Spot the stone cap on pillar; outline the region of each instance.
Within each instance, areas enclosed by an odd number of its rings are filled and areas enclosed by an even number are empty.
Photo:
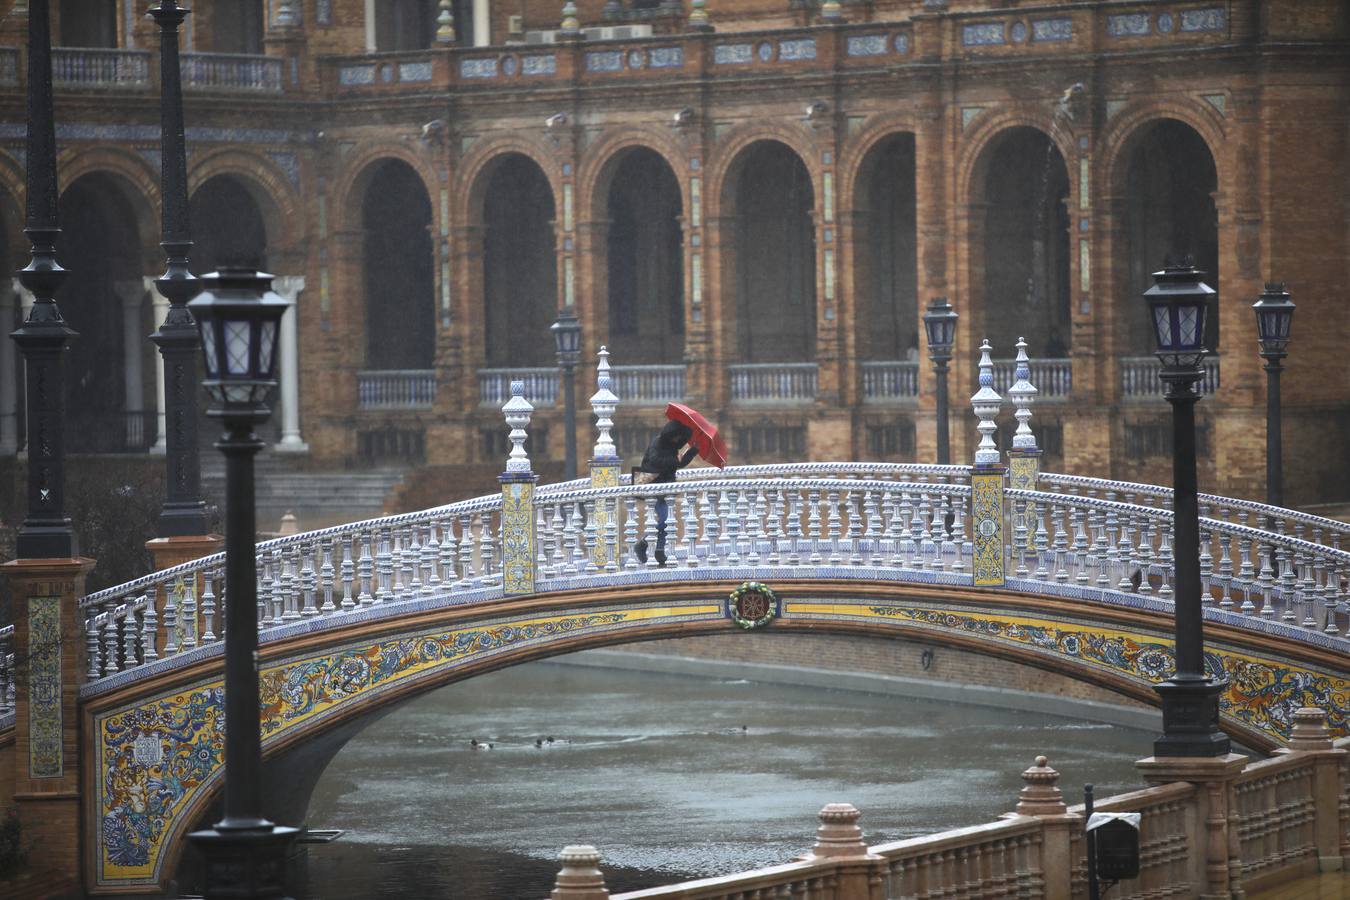
[[[550,895],[550,900],[603,900],[610,896],[605,884],[604,876],[598,866],[601,857],[596,848],[590,845],[571,845],[564,848],[559,855],[562,865],[555,882],[555,886]]]
[[[1316,707],[1301,707],[1294,712],[1294,724],[1291,732],[1288,749],[1294,751],[1324,751],[1334,749],[1334,744],[1327,723],[1326,712]]]
[[[529,425],[534,408],[523,396],[524,384],[523,380],[514,380],[510,382],[511,397],[502,407],[506,423],[511,429],[509,436],[512,445],[506,465],[505,474],[509,476],[527,476],[532,473],[531,464],[523,445],[528,436],[525,429]]]
[[[817,839],[810,855],[815,858],[864,856],[869,853],[861,829],[857,823],[861,814],[851,803],[829,803],[818,814],[820,824],[816,831]]]
[[[609,431],[613,426],[612,418],[620,401],[612,390],[612,378],[608,361],[609,351],[602,345],[597,354],[599,361],[597,365],[597,391],[591,396],[589,401],[597,421],[598,437],[593,449],[592,459],[597,460],[611,460],[618,459],[617,450]]]
[[[1067,808],[1058,785],[1060,773],[1048,765],[1048,758],[1042,755],[1035,758],[1034,765],[1025,770],[1021,776],[1025,784],[1020,793],[1015,813],[1026,816],[1054,816],[1066,814]]]

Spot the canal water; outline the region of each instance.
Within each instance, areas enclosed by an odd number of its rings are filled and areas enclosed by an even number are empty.
[[[345,828],[339,841],[310,847],[305,900],[364,900],[411,897],[504,900],[546,897],[558,868],[557,853],[566,844],[591,843],[599,848],[611,893],[780,863],[812,845],[817,811],[828,802],[847,801],[859,808],[869,844],[988,821],[1015,807],[1023,770],[1042,752],[1062,774],[1061,786],[1072,803],[1080,799],[1084,782],[1095,783],[1098,798],[1140,786],[1132,763],[1150,752],[1153,734],[1115,726],[991,708],[729,679],[639,673],[537,662],[452,685],[410,702],[352,739],[324,772],[306,817],[310,828]]]

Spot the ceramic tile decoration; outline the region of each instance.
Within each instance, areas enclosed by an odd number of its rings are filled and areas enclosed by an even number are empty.
[[[606,72],[623,71],[623,51],[590,51],[585,54],[585,67],[588,72]]]
[[[1114,14],[1107,16],[1106,29],[1108,37],[1147,36],[1151,33],[1149,13],[1144,12],[1136,13]]]
[[[794,61],[799,60],[813,60],[817,56],[815,39],[799,39],[795,40],[786,40],[779,43],[778,56],[780,60]]]
[[[888,49],[887,35],[881,34],[874,35],[850,36],[846,43],[846,54],[851,57],[877,56],[886,54]]]
[[[683,47],[660,47],[649,50],[649,63],[652,68],[678,68],[684,66]]]
[[[29,687],[28,710],[29,742],[28,775],[33,778],[59,777],[64,774],[61,661],[62,655],[60,632],[61,597],[31,597],[28,605],[29,651]]]
[[[552,54],[536,54],[523,56],[521,60],[521,71],[526,76],[543,76],[556,74],[556,56]]]
[[[968,24],[962,25],[961,40],[963,46],[983,46],[1000,45],[1005,43],[1003,22],[989,22],[985,23]]]
[[[747,64],[752,62],[753,54],[753,47],[749,44],[719,44],[714,49],[714,63],[719,65],[734,64]]]
[[[433,75],[433,67],[430,61],[399,63],[399,81],[404,82],[431,82]]]
[[[339,84],[345,86],[367,85],[374,84],[376,79],[376,67],[372,64],[344,66],[339,69]]]
[[[282,170],[293,187],[299,188],[300,179],[298,158],[295,153],[278,151],[267,153],[268,158]]]
[[[1211,7],[1199,9],[1190,9],[1181,11],[1180,32],[1220,32],[1226,30],[1227,26],[1226,11],[1225,7]]]
[[[1072,40],[1073,36],[1072,19],[1066,17],[1062,18],[1041,19],[1032,22],[1032,40],[1038,42],[1063,41]]]
[[[1005,580],[1004,541],[1003,527],[1004,513],[1003,473],[1000,469],[992,472],[972,472],[972,535],[974,547],[974,585],[979,586],[1002,586]]]
[[[501,525],[502,541],[503,584],[504,594],[510,596],[534,593],[536,581],[535,547],[536,543],[534,504],[534,476],[503,476],[502,483],[503,504]]]
[[[460,60],[460,77],[466,79],[489,79],[497,77],[498,71],[498,62],[496,58],[475,58]]]

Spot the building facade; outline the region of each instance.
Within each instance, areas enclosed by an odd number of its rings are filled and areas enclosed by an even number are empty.
[[[607,344],[616,371],[620,451],[640,455],[667,399],[685,398],[728,430],[736,463],[799,458],[931,460],[935,454],[933,382],[920,316],[931,297],[948,296],[960,315],[952,380],[954,461],[969,460],[976,437],[968,407],[981,338],[992,342],[1005,388],[1017,339],[1028,341],[1039,395],[1033,421],[1050,468],[1166,483],[1170,465],[1170,408],[1162,401],[1141,292],[1168,255],[1191,255],[1217,289],[1200,440],[1203,485],[1235,495],[1264,495],[1265,387],[1251,307],[1267,280],[1285,281],[1298,306],[1284,387],[1286,498],[1304,504],[1350,498],[1339,460],[1350,437],[1350,306],[1350,15],[1338,0],[1021,3],[1011,0],[664,2],[496,3],[491,0],[214,0],[189,18],[182,46],[196,273],[239,261],[270,270],[292,302],[274,443],[316,469],[368,462],[451,467],[498,466],[508,447],[499,412],[511,377],[524,377],[536,412],[532,457],[561,461],[563,432],[550,324],[564,305],[577,308],[587,354]],[[157,32],[130,0],[61,0],[54,5],[63,264],[74,272],[58,301],[81,338],[71,351],[70,406],[75,452],[152,452],[163,431],[156,354],[147,339],[165,305],[149,282],[164,269],[158,238]],[[0,23],[0,252],[14,270],[23,265],[24,3],[18,0]],[[18,453],[23,441],[19,363],[8,340],[0,364],[0,453]],[[0,290],[0,316],[21,316],[25,298]],[[582,364],[578,395],[594,390],[592,367]]]

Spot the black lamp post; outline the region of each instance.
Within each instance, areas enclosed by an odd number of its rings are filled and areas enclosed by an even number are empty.
[[[160,27],[161,65],[162,246],[167,258],[166,272],[155,282],[159,292],[171,303],[164,322],[151,337],[163,356],[165,396],[166,497],[158,520],[158,537],[202,536],[208,532],[206,508],[202,499],[197,428],[196,377],[197,330],[186,305],[201,290],[199,280],[189,271],[190,232],[185,141],[178,42],[179,27],[188,13],[173,0],[164,0],[148,11]]]
[[[1280,375],[1282,371],[1295,306],[1283,283],[1267,283],[1259,299],[1253,306],[1257,316],[1258,336],[1260,354],[1266,361],[1264,369],[1267,374],[1267,503],[1274,506],[1283,506]]]
[[[558,319],[550,328],[554,336],[557,360],[562,372],[564,399],[565,433],[565,450],[564,479],[569,481],[577,477],[575,383],[575,368],[579,360],[580,341],[582,328],[573,307],[567,306],[560,311]]]
[[[950,461],[948,415],[947,371],[951,358],[958,315],[946,297],[935,297],[931,301],[923,317],[931,359],[934,363],[936,399],[937,461],[938,465],[948,465]]]
[[[202,278],[206,290],[190,303],[201,337],[205,368],[204,384],[216,404],[207,414],[222,421],[226,432],[216,446],[225,456],[227,504],[226,532],[224,816],[213,828],[189,835],[206,859],[206,899],[283,897],[286,851],[299,829],[274,825],[261,815],[261,748],[257,646],[254,456],[263,446],[252,429],[269,418],[268,394],[275,386],[276,352],[280,321],[288,304],[270,289],[272,276],[249,269],[226,268]]]
[[[1175,577],[1176,674],[1154,687],[1162,699],[1163,735],[1154,742],[1155,757],[1212,757],[1228,754],[1230,743],[1219,727],[1219,697],[1228,683],[1206,676],[1204,659],[1202,589],[1199,560],[1199,526],[1195,426],[1195,405],[1200,396],[1196,387],[1204,375],[1200,364],[1207,352],[1205,344],[1206,311],[1215,291],[1201,280],[1203,274],[1188,259],[1179,264],[1166,264],[1163,270],[1152,275],[1156,283],[1144,293],[1154,330],[1166,398],[1172,406],[1173,429],[1174,529],[1173,558]]]
[[[21,284],[34,295],[34,304],[24,324],[11,335],[25,358],[28,462],[26,516],[15,539],[17,558],[70,558],[78,555],[78,542],[64,508],[64,357],[67,344],[78,334],[65,323],[53,296],[68,275],[56,261],[55,245],[60,232],[58,221],[58,193],[52,93],[49,0],[32,0],[28,11],[26,231],[31,245],[30,263],[20,273]]]

